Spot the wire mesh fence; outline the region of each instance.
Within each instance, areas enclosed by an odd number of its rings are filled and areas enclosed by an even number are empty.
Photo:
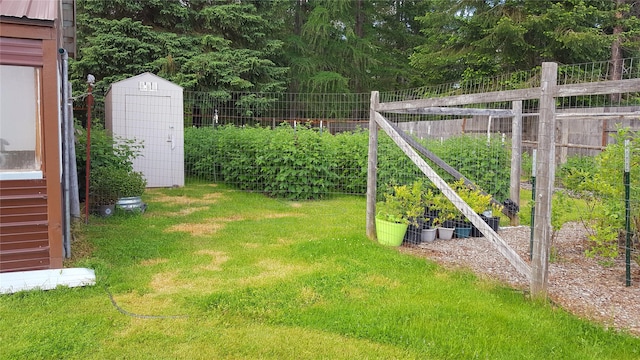
[[[445,153],[454,154],[445,160],[473,183],[499,199],[501,186],[509,188],[508,173],[499,173],[500,167],[514,167],[514,162],[502,161],[498,151],[486,155],[477,149],[490,147],[492,139],[502,139],[506,153],[515,149],[509,141],[521,141],[521,179],[511,182],[511,190],[522,181],[531,188],[531,178],[535,179],[535,167],[531,158],[541,139],[539,132],[550,133],[553,151],[537,161],[537,166],[552,169],[548,174],[556,180],[553,204],[549,204],[553,231],[557,231],[564,221],[582,221],[588,230],[587,255],[598,257],[604,263],[611,262],[625,252],[638,263],[638,203],[637,180],[630,180],[625,200],[621,143],[626,139],[631,143],[630,179],[637,178],[633,173],[638,169],[637,148],[640,125],[640,88],[638,81],[623,81],[638,79],[637,59],[624,59],[619,66],[621,70],[617,78],[612,79],[612,64],[607,62],[559,67],[553,106],[554,129],[546,129],[541,126],[540,117],[543,110],[540,99],[525,97],[525,93],[507,92],[518,87],[504,87],[504,77],[466,84],[459,83],[427,89],[380,94],[381,114],[400,129],[419,138],[430,149],[436,149],[435,144],[451,140],[457,145],[451,145]],[[514,137],[514,113],[503,115],[499,111],[514,109],[516,101],[485,102],[490,94],[479,94],[486,89],[513,99],[520,94],[521,140]],[[537,203],[537,199],[525,199],[530,193],[524,192],[525,207],[521,209],[520,219],[525,223],[535,221],[526,212],[532,213],[531,205]],[[500,175],[484,179],[477,176],[470,165],[475,161],[488,171]],[[481,138],[486,135],[486,146],[474,146],[464,142],[471,138]],[[539,71],[524,75],[530,84],[540,84]],[[421,94],[428,94],[430,101],[422,101]],[[573,84],[585,84],[586,92]],[[410,184],[412,180],[408,177],[400,184]],[[456,193],[461,196],[465,189],[457,188]],[[454,204],[465,199],[453,199]],[[383,175],[378,181],[386,181]]]
[[[94,94],[97,101],[93,108],[92,169],[107,169],[124,164],[130,172],[141,172],[148,187],[172,187],[195,181],[224,182],[238,189],[255,191],[290,199],[313,199],[340,194],[364,195],[367,189],[367,161],[370,94],[339,94],[207,93],[155,88],[152,80],[142,85],[139,81],[123,90],[124,96]],[[430,100],[434,102],[476,96],[479,100],[458,106],[446,104],[400,108],[381,113],[404,134],[491,196],[499,204],[507,200],[523,205],[520,198],[512,199],[514,140],[521,146],[519,180],[526,184],[532,176],[532,152],[538,147],[541,106],[538,98],[520,98],[520,124],[514,129],[514,98],[486,100],[484,93],[522,94],[541,85],[541,68],[492,78],[467,79],[456,83],[380,94],[380,103]],[[595,210],[605,208],[610,201],[620,210],[624,202],[621,181],[620,162],[616,145],[624,138],[631,139],[630,212],[631,229],[638,229],[638,143],[636,131],[640,128],[640,90],[622,86],[619,91],[603,91],[587,94],[555,96],[556,127],[554,131],[555,153],[552,161],[556,169],[556,185]],[[378,201],[394,187],[420,182],[429,185],[422,171],[385,134],[379,135],[378,171]],[[610,84],[612,64],[602,63],[559,66],[557,87],[595,83]],[[623,59],[619,79],[630,80],[639,78],[638,59]],[[456,177],[428,157],[422,156],[446,181],[453,183]],[[85,136],[78,144],[80,181],[84,183]],[[76,111],[80,134],[86,128],[87,108]],[[616,232],[618,252],[627,251],[625,230]],[[113,148],[108,140],[109,134],[116,137],[115,157],[99,158]],[[91,184],[91,198],[98,199],[102,196],[97,184]],[[597,191],[586,186],[596,186],[595,180],[603,181]],[[637,243],[637,232],[633,231],[630,243]],[[121,189],[114,197],[128,193]],[[621,128],[633,129],[621,134]],[[623,228],[618,221],[613,227]],[[521,214],[528,210],[521,206]]]

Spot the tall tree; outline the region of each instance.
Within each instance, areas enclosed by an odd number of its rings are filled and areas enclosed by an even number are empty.
[[[78,83],[90,72],[98,79],[98,89],[105,89],[112,82],[149,70],[175,82],[190,90],[207,91],[223,95],[233,91],[271,92],[286,90],[287,68],[276,63],[282,49],[282,42],[273,37],[275,23],[268,21],[272,7],[260,1],[210,0],[78,0],[79,58],[72,65],[72,74]]]
[[[606,0],[442,0],[434,11],[419,18],[424,27],[425,43],[417,47],[411,58],[411,65],[425,72],[430,84],[480,76],[488,76],[504,72],[529,69],[539,65],[544,61],[556,61],[562,63],[577,63],[608,60],[611,52],[616,9],[614,1]],[[634,37],[637,31],[628,26],[623,31],[623,38]],[[626,23],[632,22],[634,18],[630,16]]]
[[[640,2],[625,0],[615,0],[615,4],[612,22],[612,37],[610,61],[611,63],[611,80],[618,80],[623,78],[623,58],[629,56],[636,56],[640,55],[640,21],[637,19],[640,15]],[[611,100],[615,102],[620,100],[620,94],[611,94]]]

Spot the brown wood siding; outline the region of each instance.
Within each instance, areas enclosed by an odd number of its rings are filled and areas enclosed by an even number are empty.
[[[41,67],[43,64],[43,58],[44,58],[42,41],[34,39],[24,39],[18,38],[0,37],[0,64],[7,65],[15,65]]]
[[[62,35],[59,21],[45,21],[38,23],[24,22],[0,16],[0,37],[10,39],[5,43],[11,51],[22,50],[23,63],[17,64],[41,67],[42,82],[41,105],[41,128],[42,142],[41,147],[43,180],[0,181],[0,272],[25,270],[54,269],[62,268],[63,262],[62,229],[62,201],[60,161],[59,116],[58,61]],[[5,54],[0,52],[0,60],[4,64]],[[19,60],[18,54],[14,54],[14,62]],[[33,48],[36,43],[40,44],[38,50]],[[43,206],[47,209],[43,217]],[[35,60],[39,55],[41,60]],[[6,49],[3,45],[2,52]]]
[[[47,204],[47,188],[45,180],[15,180],[0,182],[0,272],[45,269],[50,267],[50,259],[49,230]]]

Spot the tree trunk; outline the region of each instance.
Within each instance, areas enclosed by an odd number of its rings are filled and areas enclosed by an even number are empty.
[[[355,30],[354,28],[355,33],[359,38],[363,38],[364,37],[364,33],[365,13],[363,3],[364,0],[357,0],[355,6],[356,4],[355,13],[356,11],[355,18]]]
[[[616,23],[613,29],[613,40],[611,48],[611,55],[610,59],[611,67],[611,80],[621,80],[622,78],[623,54],[622,56],[621,36],[623,29],[622,25],[620,22],[623,16],[621,6],[625,4],[625,0],[616,0],[616,14],[615,12]],[[621,94],[617,93],[618,94],[611,94],[610,98],[613,104],[618,103],[621,99]]]

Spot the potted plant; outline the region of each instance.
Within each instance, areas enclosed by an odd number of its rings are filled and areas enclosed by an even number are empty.
[[[502,212],[503,206],[496,203],[492,203],[489,209],[485,211],[481,214],[481,218],[495,231],[498,231],[500,220],[500,216],[495,216],[495,214],[499,214]]]
[[[397,246],[401,245],[410,222],[414,222],[417,226],[417,219],[424,213],[424,208],[421,201],[421,184],[414,184],[410,189],[407,185],[398,186],[394,186],[385,195],[385,201],[377,203],[376,228],[377,237],[379,242],[386,245]]]
[[[404,219],[402,215],[402,211],[396,205],[386,200],[384,202],[380,202],[376,205],[378,210],[375,220],[376,224],[376,235],[379,243],[392,246],[399,246],[402,242],[408,226],[408,220]]]
[[[458,212],[457,208],[441,193],[440,193],[433,197],[433,201],[434,207],[438,209],[438,215],[433,220],[434,227],[438,228],[437,234],[438,238],[444,240],[450,240],[453,236],[455,226],[452,220],[453,220]]]
[[[423,181],[417,181],[407,188],[408,192],[405,193],[405,206],[406,214],[409,224],[404,239],[405,242],[411,244],[416,245],[421,242],[421,235],[425,222],[425,206],[432,194],[429,190],[425,191]]]
[[[116,168],[106,166],[104,167],[91,168],[90,181],[90,207],[91,211],[105,217],[111,216],[115,209],[115,204],[117,201],[119,196],[118,189],[118,179],[112,176],[113,172],[116,171]]]
[[[437,232],[437,224],[434,220],[438,217],[438,212],[434,205],[434,200],[435,196],[431,188],[426,190],[428,191],[423,192],[424,216],[422,225],[421,236],[421,242],[430,242],[436,239]]]
[[[116,189],[117,187],[118,199],[115,205],[119,208],[128,211],[136,211],[143,212],[146,208],[146,204],[143,203],[141,197],[144,192],[147,183],[142,173],[134,171],[129,171],[126,169],[118,169],[113,175],[117,180]]]
[[[496,232],[498,229],[500,218],[499,216],[492,216],[492,214],[502,212],[502,205],[491,202],[492,198],[491,194],[485,194],[479,189],[473,189],[465,185],[463,181],[461,180],[454,184],[454,187],[460,196],[472,209],[475,212]],[[470,225],[472,229],[470,235],[476,237],[482,235],[475,226]]]

